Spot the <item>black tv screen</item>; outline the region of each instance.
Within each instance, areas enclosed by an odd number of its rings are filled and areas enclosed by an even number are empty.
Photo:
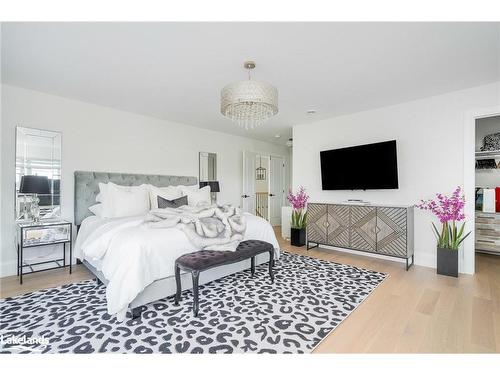
[[[320,152],[322,187],[323,190],[355,190],[378,189],[398,189],[397,155],[396,140],[389,141],[331,150]]]

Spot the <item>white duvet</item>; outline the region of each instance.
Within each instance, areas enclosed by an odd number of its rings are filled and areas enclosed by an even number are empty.
[[[175,260],[180,256],[186,253],[197,251],[182,231],[176,228],[150,228],[144,221],[144,216],[111,219],[101,219],[94,217],[86,218],[82,223],[75,245],[75,256],[82,260],[86,260],[102,272],[109,282],[106,291],[108,314],[117,314],[117,320],[124,320],[129,303],[134,300],[136,296],[155,280],[173,276]],[[257,239],[271,243],[275,249],[276,253],[275,258],[279,258],[279,246],[272,227],[267,221],[257,216],[244,213],[248,225],[243,240]]]

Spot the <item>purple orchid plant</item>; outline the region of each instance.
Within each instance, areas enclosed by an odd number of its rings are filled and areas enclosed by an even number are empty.
[[[437,244],[439,248],[454,250],[458,250],[460,245],[471,233],[464,234],[465,222],[464,208],[465,206],[465,199],[460,187],[457,187],[450,197],[439,193],[436,195],[436,199],[422,200],[416,207],[423,210],[431,211],[439,220],[442,225],[440,232],[433,222],[432,225],[437,238]],[[457,227],[457,222],[464,221],[460,227]]]
[[[309,197],[305,192],[305,188],[301,186],[297,194],[293,194],[292,190],[289,190],[287,198],[293,209],[292,218],[291,224],[292,228],[302,229],[306,227],[307,213],[306,208]]]

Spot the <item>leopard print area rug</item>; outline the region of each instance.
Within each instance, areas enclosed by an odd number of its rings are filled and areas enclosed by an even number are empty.
[[[107,313],[104,286],[90,280],[38,291],[0,301],[0,327],[1,341],[0,352],[5,353],[252,353],[310,353],[321,340],[333,330],[386,278],[386,274],[283,252],[275,267],[275,284],[270,284],[266,264],[257,267],[255,276],[251,277],[249,269],[200,286],[200,310],[197,319],[192,316],[192,291],[184,291],[180,306],[174,306],[172,296],[143,306],[141,318],[119,322]]]

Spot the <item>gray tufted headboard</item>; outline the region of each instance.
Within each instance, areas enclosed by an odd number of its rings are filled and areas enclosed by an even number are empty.
[[[133,174],[98,172],[78,171],[74,172],[75,181],[74,192],[75,192],[74,201],[74,215],[75,225],[79,226],[84,218],[92,215],[88,208],[96,203],[95,199],[99,191],[99,183],[113,182],[119,185],[132,186],[137,186],[143,184],[149,184],[160,187],[183,185],[189,186],[198,184],[198,180],[196,177],[182,176],[156,175]]]

